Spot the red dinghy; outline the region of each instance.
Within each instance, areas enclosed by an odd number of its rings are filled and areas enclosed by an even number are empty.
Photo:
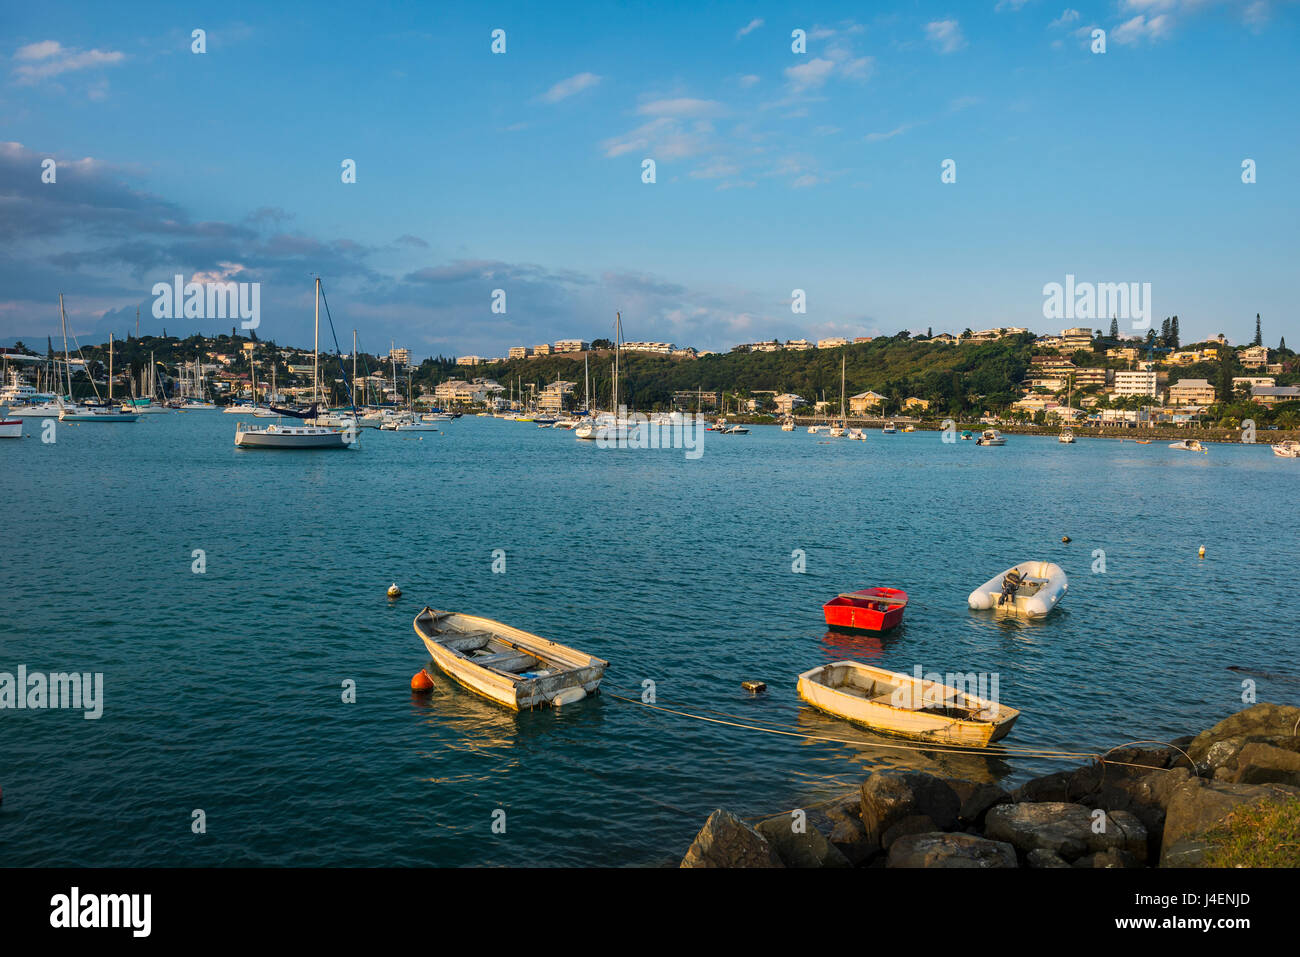
[[[837,629],[884,631],[900,625],[908,599],[907,593],[903,590],[885,587],[874,587],[850,593],[842,593],[824,605],[823,609],[827,626]]]

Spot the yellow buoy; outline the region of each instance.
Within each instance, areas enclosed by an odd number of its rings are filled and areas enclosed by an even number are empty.
[[[1199,549],[1198,553],[1198,557],[1204,558],[1206,550],[1202,544]]]
[[[399,587],[398,587],[394,581],[387,590],[387,596],[391,599],[395,599],[400,597],[402,593]]]

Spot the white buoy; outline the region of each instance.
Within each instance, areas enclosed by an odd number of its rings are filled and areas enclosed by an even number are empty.
[[[398,587],[394,581],[387,590],[387,596],[391,599],[399,598],[402,593],[399,587]]]

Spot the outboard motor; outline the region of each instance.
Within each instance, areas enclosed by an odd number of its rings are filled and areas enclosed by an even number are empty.
[[[1004,578],[1002,590],[998,603],[999,607],[1009,601],[1014,604],[1016,594],[1024,581],[1024,578],[1018,570],[1013,569]]]

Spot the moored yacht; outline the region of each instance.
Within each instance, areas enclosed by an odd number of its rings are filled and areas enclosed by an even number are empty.
[[[980,446],[1002,446],[1006,444],[1006,439],[997,430],[991,429],[985,429],[975,443]]]

